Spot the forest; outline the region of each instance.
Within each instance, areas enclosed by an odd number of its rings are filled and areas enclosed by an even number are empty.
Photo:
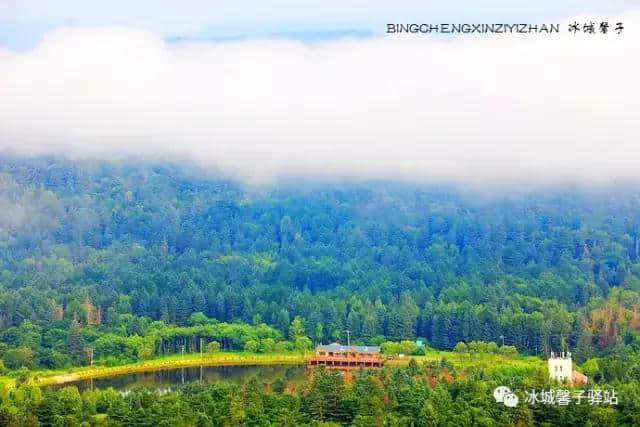
[[[378,181],[305,181],[284,179],[277,185],[251,187],[186,161],[89,160],[39,156],[25,157],[3,154],[0,158],[0,358],[2,371],[69,368],[93,362],[114,365],[178,352],[221,351],[275,352],[309,350],[315,343],[344,342],[347,329],[354,344],[378,345],[388,342],[423,340],[432,349],[453,350],[458,343],[489,342],[516,348],[519,353],[544,357],[552,351],[571,350],[576,362],[591,368],[589,374],[602,383],[640,380],[640,191],[630,183],[598,187],[563,184],[538,189],[462,187],[457,185]],[[136,394],[130,398],[153,405],[165,400],[189,406],[194,394],[211,397],[233,392],[223,387],[186,389],[163,397]],[[437,390],[420,390],[422,402],[430,392],[455,401],[462,388],[472,387],[468,379]],[[258,400],[279,399],[302,415],[305,402],[269,391],[255,391]],[[391,393],[392,384],[381,380],[379,393]],[[344,423],[357,419],[352,407]],[[91,394],[78,399],[112,399]],[[341,399],[352,399],[350,386]]]

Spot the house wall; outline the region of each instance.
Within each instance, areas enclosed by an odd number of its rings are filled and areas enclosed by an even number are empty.
[[[548,363],[549,375],[551,379],[558,381],[566,380],[570,382],[572,381],[572,361],[570,357],[566,357],[564,358],[549,358]]]

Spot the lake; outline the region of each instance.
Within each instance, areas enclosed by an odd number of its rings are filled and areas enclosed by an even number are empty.
[[[238,365],[234,366],[213,366],[191,367],[132,373],[108,377],[76,381],[50,386],[54,388],[61,388],[67,386],[74,385],[81,391],[89,389],[112,387],[123,392],[142,385],[152,390],[164,390],[176,387],[189,382],[200,381],[207,383],[212,383],[220,381],[225,381],[240,385],[244,384],[254,377],[268,385],[280,378],[286,379],[287,383],[300,384],[305,380],[307,374],[306,365]]]

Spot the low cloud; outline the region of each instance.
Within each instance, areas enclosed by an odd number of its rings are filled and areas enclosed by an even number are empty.
[[[617,19],[626,25],[622,34],[569,35],[563,25],[562,34],[463,36],[449,39],[422,35],[383,37],[312,44],[278,40],[171,46],[147,31],[125,28],[60,30],[47,36],[35,49],[24,53],[0,52],[0,149],[15,152],[102,156],[111,155],[148,156],[185,155],[251,182],[264,182],[285,174],[339,177],[388,177],[419,180],[498,180],[551,181],[560,179],[597,180],[640,178],[640,84],[640,13],[630,12]],[[577,17],[578,22],[597,20],[592,17]]]

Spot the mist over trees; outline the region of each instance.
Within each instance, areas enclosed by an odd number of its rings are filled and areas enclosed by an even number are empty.
[[[522,353],[538,354],[570,347],[580,361],[633,342],[640,327],[640,193],[630,187],[587,189],[561,187],[529,192],[475,193],[456,187],[382,183],[376,182],[284,185],[254,191],[186,164],[137,162],[75,161],[52,157],[24,158],[5,156],[0,160],[0,355],[10,366],[57,367],[86,362],[85,347],[117,349],[110,340],[120,341],[133,358],[159,354],[163,328],[205,328],[191,318],[195,312],[212,322],[241,323],[271,330],[257,338],[248,330],[234,345],[230,334],[209,333],[206,344],[215,340],[225,349],[242,349],[248,340],[250,349],[271,348],[279,341],[307,347],[312,343],[344,340],[344,329],[351,330],[352,342],[367,344],[423,338],[434,348],[451,349],[459,342],[486,341],[515,346]],[[180,343],[173,341],[164,346],[175,350]]]

